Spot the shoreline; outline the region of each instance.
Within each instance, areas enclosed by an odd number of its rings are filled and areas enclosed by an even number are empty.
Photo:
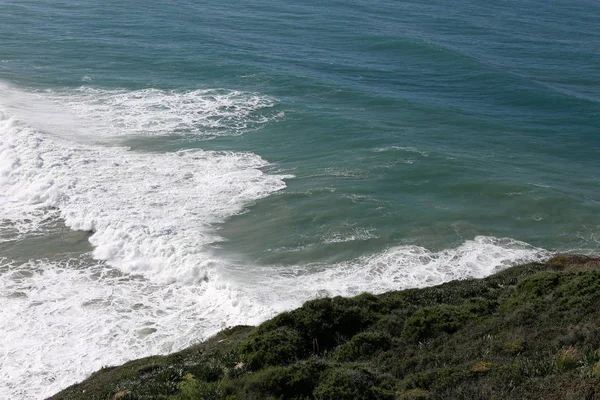
[[[600,327],[594,322],[600,320],[600,257],[559,255],[544,262],[517,265],[485,278],[453,281],[432,287],[388,292],[378,295],[365,293],[352,298],[336,297],[308,301],[298,309],[280,314],[256,327],[239,326],[226,329],[208,340],[167,356],[153,356],[131,361],[120,366],[103,368],[86,379],[59,392],[49,399],[169,399],[346,398],[382,399],[513,398],[600,398]]]

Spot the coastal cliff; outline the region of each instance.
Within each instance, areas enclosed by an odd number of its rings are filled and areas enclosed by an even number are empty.
[[[600,399],[600,258],[577,256],[557,256],[545,262],[516,266],[484,279],[456,281],[433,287],[391,292],[376,296],[366,293],[353,298],[323,298],[307,302],[301,308],[281,314],[257,327],[237,326],[221,332],[209,340],[168,356],[154,356],[129,362],[121,366],[104,368],[83,381],[52,396],[53,400],[108,399],[432,399]]]

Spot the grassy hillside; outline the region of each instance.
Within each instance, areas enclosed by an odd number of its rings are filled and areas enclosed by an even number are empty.
[[[430,288],[399,291],[378,295],[365,294],[352,298],[326,298],[307,302],[301,308],[280,315],[256,327],[239,326],[224,331],[205,342],[168,356],[155,356],[100,370],[86,380],[55,395],[52,399],[163,399],[176,400],[199,399],[530,399],[600,399],[600,258],[561,256],[544,263],[517,266],[485,279],[457,281]]]

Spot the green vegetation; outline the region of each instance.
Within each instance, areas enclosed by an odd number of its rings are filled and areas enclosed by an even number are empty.
[[[156,356],[130,362],[119,367],[103,368],[81,383],[73,385],[51,399],[121,400],[142,399],[184,400],[199,399],[401,399],[410,400],[463,399],[600,399],[600,258],[561,255],[541,264],[536,263],[514,267],[485,279],[457,281],[434,287],[393,292],[380,295],[363,294],[353,298],[325,298],[308,302],[299,309],[279,315],[257,327],[238,326],[224,331],[205,342],[169,356]]]

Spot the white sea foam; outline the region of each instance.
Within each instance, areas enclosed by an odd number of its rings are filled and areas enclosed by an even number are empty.
[[[420,150],[414,147],[406,146],[390,146],[388,147],[376,148],[372,151],[377,152],[384,152],[397,151],[410,153],[414,153],[418,154],[423,157],[428,157],[429,155],[428,153]]]
[[[299,299],[340,295],[347,296],[359,294],[363,292],[381,293],[392,290],[430,286],[458,279],[481,278],[503,270],[516,263],[541,261],[551,256],[550,252],[513,239],[479,236],[471,240],[466,241],[460,246],[438,252],[433,252],[418,246],[396,246],[380,253],[335,265],[323,265],[301,266],[289,269],[276,276],[271,275],[257,267],[252,276],[245,277],[246,286],[253,292],[261,286],[266,286],[272,289],[263,294],[266,298],[260,299],[266,304],[278,305],[282,304],[297,305]],[[259,280],[250,284],[255,278]]]
[[[265,318],[259,307],[249,307],[250,302],[240,297],[225,284],[187,285],[158,285],[143,279],[120,274],[104,265],[91,266],[75,260],[55,264],[38,260],[17,266],[6,260],[0,262],[0,330],[3,339],[0,344],[0,399],[40,399],[51,395],[63,388],[80,380],[101,367],[127,361],[133,358],[175,351],[204,338],[229,325],[245,322],[256,323]]]
[[[71,229],[92,231],[93,257],[106,263],[73,261],[55,262],[35,260],[20,266],[6,259],[0,267],[0,330],[4,339],[0,345],[2,368],[0,379],[0,398],[29,399],[49,395],[100,367],[151,353],[172,351],[225,327],[225,323],[256,322],[265,317],[236,298],[235,291],[219,278],[220,263],[212,259],[204,246],[219,239],[214,232],[214,225],[243,210],[248,204],[285,187],[284,176],[262,172],[268,163],[253,153],[192,150],[167,153],[136,152],[104,139],[124,134],[167,134],[181,128],[191,132],[212,128],[233,134],[250,127],[251,111],[264,105],[261,99],[234,92],[221,96],[218,92],[211,94],[216,105],[211,105],[209,94],[148,91],[114,93],[81,89],[70,98],[64,93],[31,93],[0,84],[3,95],[0,101],[0,213],[0,238],[13,241],[44,230],[45,225],[61,218]],[[148,113],[156,106],[154,131]],[[126,275],[106,273],[112,266]]]
[[[42,398],[84,378],[90,373],[105,365],[119,364],[133,358],[175,351],[204,338],[227,326],[258,323],[280,312],[296,307],[311,298],[339,295],[353,295],[366,291],[377,293],[398,289],[429,286],[457,279],[483,277],[506,268],[516,262],[538,261],[548,256],[547,252],[514,240],[478,237],[454,249],[432,252],[418,246],[399,246],[374,255],[335,265],[300,266],[276,273],[276,269],[257,266],[239,271],[217,271],[213,279],[201,285],[157,284],[141,277],[119,274],[102,264],[91,266],[76,260],[67,261],[58,264],[41,261],[15,265],[6,260],[0,263],[0,282],[4,295],[0,297],[0,329],[4,339],[0,344],[0,360],[3,366],[0,376],[0,385],[7,387],[6,398],[23,399]]]
[[[44,98],[52,100],[81,117],[92,121],[110,134],[147,135],[170,135],[177,134],[207,136],[238,135],[250,129],[258,127],[275,118],[280,117],[282,113],[274,110],[275,100],[267,96],[245,92],[217,89],[202,89],[187,91],[168,91],[156,89],[145,89],[132,91],[122,90],[103,90],[83,86],[75,91],[47,91],[38,94]]]
[[[169,153],[134,152],[125,148],[83,144],[89,132],[81,130],[65,135],[65,129],[83,128],[75,115],[64,113],[53,116],[57,123],[47,125],[60,133],[37,130],[18,120],[25,107],[19,106],[16,116],[0,120],[0,204],[4,208],[2,219],[23,224],[15,224],[22,230],[31,229],[32,221],[42,222],[47,216],[46,210],[57,209],[69,228],[94,232],[90,240],[95,247],[94,256],[127,272],[144,274],[156,281],[197,281],[205,279],[212,264],[209,258],[198,249],[217,240],[210,227],[243,210],[246,205],[285,187],[284,176],[265,174],[262,170],[268,163],[252,153],[192,150]],[[36,108],[47,103],[36,102]],[[42,109],[41,116],[50,111]],[[29,117],[34,111],[23,113]]]
[[[330,233],[323,238],[323,243],[340,243],[356,241],[364,241],[378,237],[375,234],[375,229],[368,229],[355,226],[350,226],[345,231],[339,232]]]

